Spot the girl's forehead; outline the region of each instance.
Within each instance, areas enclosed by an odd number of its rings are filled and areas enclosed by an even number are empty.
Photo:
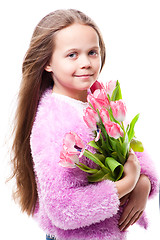
[[[56,36],[55,41],[56,48],[72,48],[78,46],[80,47],[85,45],[86,47],[92,45],[96,46],[94,47],[99,47],[99,38],[97,32],[91,27],[90,26],[77,23],[74,24],[63,29],[58,32],[57,32]]]

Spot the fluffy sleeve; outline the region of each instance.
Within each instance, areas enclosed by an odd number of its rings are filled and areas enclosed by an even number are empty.
[[[62,167],[58,164],[62,142],[65,132],[71,131],[76,131],[78,126],[80,136],[86,135],[80,121],[76,117],[73,110],[72,112],[63,102],[63,112],[59,111],[57,116],[53,113],[52,108],[56,109],[56,105],[52,106],[47,106],[43,103],[39,110],[32,130],[30,144],[31,142],[31,150],[33,158],[35,174],[36,175],[39,201],[39,206],[41,214],[47,214],[52,224],[59,228],[66,230],[69,229],[74,229],[90,225],[111,217],[118,212],[119,205],[119,201],[116,187],[114,183],[107,180],[102,182],[91,184],[88,183],[86,173],[77,168],[71,169]],[[72,127],[71,122],[74,120],[79,125]],[[71,121],[66,121],[65,126],[64,125],[64,119],[69,116]],[[57,114],[58,108],[56,112]]]
[[[158,191],[158,178],[156,173],[154,164],[149,155],[146,151],[146,150],[143,152],[136,152],[136,155],[140,163],[141,167],[141,174],[143,174],[147,176],[150,180],[151,184],[151,190],[149,196],[149,198],[152,198]]]

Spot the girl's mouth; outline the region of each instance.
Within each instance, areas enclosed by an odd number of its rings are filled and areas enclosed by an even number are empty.
[[[95,74],[83,74],[81,75],[73,75],[76,77],[80,78],[87,79]]]

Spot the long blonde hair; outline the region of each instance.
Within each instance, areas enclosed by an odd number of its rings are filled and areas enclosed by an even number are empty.
[[[44,70],[45,66],[49,63],[54,50],[54,40],[56,32],[75,23],[78,23],[90,26],[96,31],[99,37],[99,41],[101,52],[102,68],[105,61],[105,46],[100,32],[97,26],[90,18],[80,11],[71,9],[67,10],[59,10],[52,12],[44,17],[38,24],[35,29],[32,36],[29,48],[24,59],[22,69],[22,79],[18,99],[18,103],[15,120],[14,135],[14,140],[12,148],[13,156],[12,160],[13,166],[13,175],[16,179],[16,190],[14,193],[14,198],[18,200],[22,210],[26,212],[29,216],[34,213],[38,195],[33,167],[33,163],[30,146],[30,136],[40,98],[46,89],[53,86],[54,82],[50,73]]]

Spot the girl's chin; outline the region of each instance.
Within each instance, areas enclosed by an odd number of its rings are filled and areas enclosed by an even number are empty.
[[[81,85],[80,87],[79,85],[79,90],[87,90],[91,88],[91,86],[95,83],[93,82],[87,83],[86,81],[86,83]]]

